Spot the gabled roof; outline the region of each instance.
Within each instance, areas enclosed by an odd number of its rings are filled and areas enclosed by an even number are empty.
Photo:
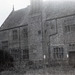
[[[1,30],[10,28],[15,27],[22,25],[27,24],[28,20],[28,16],[29,10],[28,11],[29,7],[19,10],[15,11],[12,11],[3,24],[2,23]]]
[[[56,3],[47,2],[45,3],[43,3],[43,7],[42,10],[44,14],[44,15],[42,16],[46,19],[50,18],[49,19],[60,17],[65,16],[68,15],[66,16],[73,14],[75,14],[75,3],[73,2],[66,2],[60,3],[54,2]],[[28,24],[28,18],[30,15],[29,14],[30,10],[30,6],[27,6],[29,7],[16,11],[12,11],[8,17],[2,25],[1,28],[1,30],[10,28],[19,26],[23,25]],[[44,16],[45,16],[46,17],[44,17]]]

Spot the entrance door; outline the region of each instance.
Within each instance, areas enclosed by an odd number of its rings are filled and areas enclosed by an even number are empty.
[[[70,53],[69,51],[69,64],[71,65],[75,65],[75,51],[71,51]]]

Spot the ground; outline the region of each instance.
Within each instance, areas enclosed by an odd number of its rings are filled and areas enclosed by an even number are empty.
[[[26,71],[26,73],[22,72],[21,73],[19,72],[11,71],[7,71],[1,72],[1,75],[75,75],[75,68],[68,66],[62,67],[64,66],[58,66],[54,67],[45,67],[41,69],[33,69],[35,70],[31,69]]]

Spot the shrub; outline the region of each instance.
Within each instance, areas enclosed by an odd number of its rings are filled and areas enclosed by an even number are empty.
[[[11,67],[14,67],[13,63],[14,61],[13,57],[9,54],[11,53],[6,52],[8,51],[0,50],[0,72],[5,70]]]

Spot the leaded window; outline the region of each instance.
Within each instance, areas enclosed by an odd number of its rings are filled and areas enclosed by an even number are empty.
[[[6,50],[7,48],[8,50],[8,41],[2,41],[2,49]]]
[[[69,49],[75,49],[75,43],[71,43],[70,45],[69,43]]]
[[[75,31],[75,25],[69,25],[65,26],[65,32],[68,32]]]
[[[18,39],[18,35],[17,30],[13,30],[13,40],[17,40]]]
[[[63,47],[54,47],[53,51],[54,49],[53,57],[54,55],[54,59],[60,59],[64,57],[64,51]]]
[[[29,59],[29,51],[30,50],[27,49],[23,50],[23,59]]]
[[[66,25],[68,26],[65,26],[65,32],[70,32],[70,25]]]
[[[19,61],[20,55],[20,50],[18,49],[11,49],[11,54],[14,58],[16,61],[18,59]]]
[[[24,38],[28,37],[28,30],[29,29],[25,28],[23,30],[23,36]]]

